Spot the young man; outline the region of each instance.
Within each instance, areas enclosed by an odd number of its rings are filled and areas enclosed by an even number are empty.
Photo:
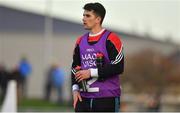
[[[104,7],[99,3],[89,3],[84,6],[83,20],[83,24],[85,29],[91,31],[84,35],[79,38],[78,39],[74,50],[72,68],[72,79],[73,101],[73,105],[76,112],[114,112],[119,110],[120,102],[120,85],[119,74],[123,73],[124,67],[124,59],[122,49],[122,43],[117,35],[103,28],[102,27],[102,23],[105,16],[106,11]],[[96,61],[97,53],[103,54],[104,62],[103,66],[98,66]],[[86,81],[86,87],[87,91],[83,91],[79,84],[83,81]],[[76,66],[81,66],[81,70],[77,72],[75,70]]]

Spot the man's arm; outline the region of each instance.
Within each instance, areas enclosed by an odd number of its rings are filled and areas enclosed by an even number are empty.
[[[76,80],[75,75],[76,73],[75,68],[76,66],[80,66],[81,64],[80,55],[79,46],[80,38],[79,38],[76,43],[76,44],[73,55],[73,60],[71,70],[71,75],[72,87],[73,101],[73,106],[75,110],[76,105],[79,99],[79,101],[82,101],[82,99],[80,95],[78,82]]]
[[[116,75],[122,74],[124,70],[124,58],[123,49],[123,45],[121,41],[117,35],[113,33],[111,33],[108,38],[106,42],[106,46],[109,58],[111,62],[110,64],[107,64],[100,68],[98,68],[98,76],[99,74],[98,78],[101,79],[105,79],[113,76]]]
[[[75,72],[76,74],[75,69],[75,67],[79,65],[80,66],[81,65],[80,56],[79,48],[79,44],[76,43],[76,44],[73,55],[73,60],[71,70],[71,76],[72,88],[73,92],[75,90],[79,90],[78,82],[77,82],[75,78]]]

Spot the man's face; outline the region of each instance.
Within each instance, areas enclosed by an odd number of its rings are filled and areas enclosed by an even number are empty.
[[[83,19],[83,24],[85,29],[90,30],[95,26],[100,23],[100,17],[97,16],[93,11],[89,11],[85,10],[83,14],[83,18],[82,21]]]

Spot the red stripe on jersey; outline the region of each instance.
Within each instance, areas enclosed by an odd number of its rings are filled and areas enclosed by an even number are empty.
[[[114,45],[118,52],[121,52],[122,50],[122,43],[120,39],[115,33],[111,33],[108,38],[108,40],[110,40]]]
[[[104,32],[103,32],[100,34],[96,36],[89,36],[88,38],[88,42],[95,42],[99,40],[102,35],[105,31],[104,29]],[[80,41],[81,41],[83,36],[82,36],[78,38],[76,42],[76,45],[79,45]]]
[[[121,47],[122,49],[122,43],[120,39],[115,33],[111,33],[108,38],[108,40],[110,40],[114,45],[118,52],[122,51]],[[105,31],[104,32],[96,36],[91,36],[88,38],[88,42],[94,42],[98,41],[101,37],[102,35]],[[78,38],[76,42],[76,45],[80,45],[79,44],[83,36],[82,36]]]
[[[83,36],[79,37],[76,41],[76,45],[80,45],[79,44]]]
[[[77,47],[77,44],[78,46],[82,38],[82,36],[78,38],[77,37],[76,43],[74,49]],[[74,56],[75,52],[75,50],[73,54]]]
[[[103,30],[105,31],[100,34],[96,36],[89,36],[88,41],[89,42],[96,42],[97,41],[101,38],[102,34],[107,30]]]

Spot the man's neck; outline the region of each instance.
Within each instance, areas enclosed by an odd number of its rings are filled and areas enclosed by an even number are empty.
[[[100,26],[96,27],[94,27],[94,28],[90,30],[92,31],[90,31],[92,35],[95,34],[99,33],[103,28]]]
[[[90,37],[94,37],[99,35],[103,33],[105,29],[103,28],[104,29],[100,29],[102,30],[94,34],[90,33],[89,35]]]

